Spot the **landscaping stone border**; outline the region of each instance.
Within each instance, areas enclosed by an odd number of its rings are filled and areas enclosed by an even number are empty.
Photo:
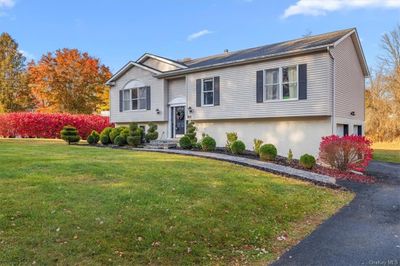
[[[224,154],[208,152],[196,151],[184,150],[162,149],[136,148],[129,148],[129,150],[152,152],[193,156],[224,161],[244,166],[255,168],[264,171],[285,176],[303,180],[311,182],[315,184],[335,188],[340,188],[342,187],[336,184],[336,179],[332,177],[311,172],[302,170],[267,162],[236,156]],[[123,149],[127,149],[122,147],[121,147]]]

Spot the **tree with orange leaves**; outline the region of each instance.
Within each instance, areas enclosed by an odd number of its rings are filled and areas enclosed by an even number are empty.
[[[45,54],[37,63],[31,62],[28,66],[29,83],[33,94],[36,100],[37,111],[42,112],[57,112],[80,113],[90,114],[108,108],[108,87],[104,84],[111,76],[109,68],[101,64],[99,59],[92,57],[87,53],[83,53],[75,49],[62,49],[54,52]]]

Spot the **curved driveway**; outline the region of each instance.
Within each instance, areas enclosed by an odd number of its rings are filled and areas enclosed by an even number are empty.
[[[368,172],[378,178],[378,182],[371,185],[340,181],[338,183],[356,192],[356,196],[354,200],[335,215],[320,226],[305,239],[286,253],[272,265],[400,265],[400,164],[378,162],[372,161],[368,168]]]

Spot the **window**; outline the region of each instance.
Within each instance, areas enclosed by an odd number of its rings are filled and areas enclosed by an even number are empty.
[[[286,67],[265,70],[264,81],[265,89],[265,101],[274,100],[283,100],[298,99],[298,73],[297,66],[290,66]]]
[[[265,86],[266,96],[266,100],[275,100],[279,99],[279,68],[275,69],[265,70]]]
[[[362,126],[360,125],[354,125],[353,134],[354,135],[362,136]]]
[[[123,93],[123,110],[126,111],[130,110],[131,109],[130,104],[130,94],[131,90],[124,90]]]
[[[214,105],[214,83],[213,78],[209,78],[211,79],[204,79],[202,89],[203,89],[202,93],[203,97],[202,98],[202,105],[205,106],[210,105],[208,106]]]
[[[123,109],[124,111],[135,110],[142,110],[147,108],[146,87],[142,87],[138,88],[134,88],[126,90],[123,91]]]
[[[132,93],[132,110],[139,110],[146,109],[146,88],[144,87],[140,88],[137,88],[131,89]]]
[[[348,136],[349,134],[349,125],[347,124],[343,124],[343,136]]]

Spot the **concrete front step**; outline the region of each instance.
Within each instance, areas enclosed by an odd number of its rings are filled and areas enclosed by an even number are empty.
[[[178,140],[176,139],[165,139],[163,140],[159,140],[149,141],[151,142],[147,144],[146,143],[145,148],[156,149],[165,149],[176,148],[177,146]]]

